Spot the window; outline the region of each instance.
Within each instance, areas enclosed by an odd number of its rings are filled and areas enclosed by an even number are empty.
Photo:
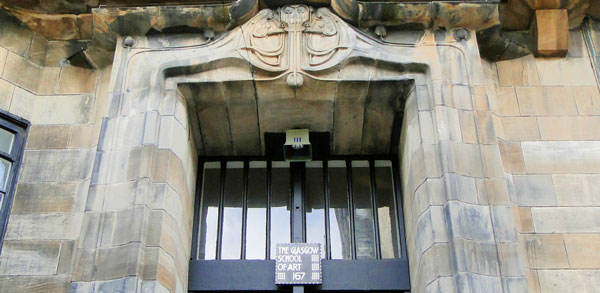
[[[274,284],[274,248],[276,243],[297,242],[320,243],[322,248],[323,268],[323,285],[312,288],[316,290],[409,290],[408,270],[401,211],[398,166],[392,158],[385,156],[332,157],[304,163],[294,163],[268,160],[264,158],[205,158],[200,164],[199,182],[196,201],[194,237],[190,267],[190,290],[239,290],[253,288],[259,290],[280,290]]]
[[[5,235],[15,187],[22,156],[27,130],[30,122],[0,110],[0,251],[2,246],[2,241]]]

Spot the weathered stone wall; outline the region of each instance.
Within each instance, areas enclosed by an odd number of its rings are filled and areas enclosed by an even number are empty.
[[[0,260],[0,292],[63,292],[68,290],[82,226],[99,132],[99,119],[107,85],[110,70],[98,71],[67,65],[59,66],[57,59],[54,66],[43,66],[48,52],[58,52],[48,49],[48,41],[16,22],[0,16],[0,109],[4,110],[29,120],[31,125]]]
[[[400,149],[406,233],[412,285],[415,292],[522,291],[594,291],[600,291],[600,200],[597,193],[600,188],[600,92],[581,31],[571,31],[568,58],[547,59],[527,57],[490,64],[480,59],[475,34],[470,30],[467,40],[457,41],[452,31],[428,30],[416,33],[389,30],[385,43],[352,34],[369,53],[375,47],[381,55],[360,55],[362,62],[339,68],[339,79],[373,79],[414,80],[415,87],[406,102]],[[165,71],[175,68],[198,68],[218,59],[208,45],[175,51],[150,38],[137,38],[138,48],[117,48],[113,69],[89,70],[62,62],[68,50],[39,36],[17,23],[0,18],[0,108],[27,119],[32,123],[0,263],[0,292],[13,291],[185,291],[187,283],[197,156],[189,95],[178,83],[199,82],[202,76],[174,70],[179,76],[168,76]],[[247,67],[240,71],[233,67],[216,68],[218,78],[252,79]],[[241,48],[233,47],[219,52],[228,54]],[[593,31],[594,40],[600,40],[600,31]]]
[[[520,248],[524,257],[522,261],[528,279],[530,292],[599,292],[600,286],[600,163],[600,94],[588,50],[581,30],[570,31],[569,53],[566,58],[535,58],[530,55],[522,58],[485,65],[488,86],[494,89],[495,95],[491,109],[503,166],[508,185],[508,198],[502,198],[504,204],[510,205],[514,215]],[[595,31],[596,38],[600,37],[600,31]]]
[[[431,84],[416,87],[416,100],[407,102],[400,156],[402,162],[404,211],[411,268],[411,284],[414,292],[523,292],[527,286],[524,272],[519,264],[520,258],[512,213],[507,200],[506,186],[490,106],[494,91],[487,88],[474,34],[466,41],[456,42],[450,33],[438,31],[431,35],[436,41],[424,39],[423,44],[436,45],[430,48],[423,46],[418,49],[431,68]]]

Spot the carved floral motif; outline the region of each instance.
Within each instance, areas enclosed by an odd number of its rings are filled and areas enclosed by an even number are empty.
[[[353,33],[349,32],[349,28],[335,15],[325,8],[321,8],[315,11],[312,7],[301,5],[283,6],[276,10],[264,10],[243,27],[245,37],[242,55],[250,61],[254,66],[270,72],[284,72],[288,71],[295,77],[290,80],[296,81],[294,86],[300,86],[301,72],[312,72],[326,69],[337,65],[342,60],[346,58],[350,52],[354,42]]]

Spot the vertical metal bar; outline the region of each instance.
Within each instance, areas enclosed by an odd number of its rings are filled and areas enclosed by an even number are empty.
[[[348,193],[348,202],[350,222],[351,244],[352,259],[356,259],[356,239],[355,230],[354,207],[353,200],[352,177],[352,168],[350,160],[346,160],[347,179]]]
[[[266,177],[267,197],[266,220],[266,260],[270,259],[270,239],[271,241],[270,233],[271,211],[271,199],[272,195],[271,180],[272,163],[269,159],[269,161],[267,161],[267,172]]]
[[[304,286],[293,286],[293,291],[291,292],[296,293],[304,293]]]
[[[305,242],[304,223],[304,210],[305,210],[303,197],[303,181],[304,163],[300,162],[292,162],[290,166],[291,167],[292,187],[292,230],[292,242],[297,243]]]
[[[226,168],[226,162],[221,160],[220,173],[220,197],[219,201],[218,222],[218,226],[216,252],[216,259],[219,260],[221,259],[221,251],[223,231],[224,204],[225,190]]]
[[[592,66],[595,72],[596,82],[600,84],[600,58],[597,54],[597,50],[600,48],[596,48],[592,39],[592,31],[591,22],[592,20],[588,18],[583,23],[581,27],[583,32],[584,38],[588,53],[590,57]]]
[[[371,198],[373,217],[373,225],[375,237],[376,259],[381,259],[380,235],[378,224],[379,224],[378,219],[378,213],[376,195],[377,197],[376,190],[376,181],[374,161],[369,159],[369,164],[371,188]]]
[[[193,230],[192,241],[192,245],[191,260],[198,260],[199,250],[199,234],[201,203],[202,186],[203,174],[203,169],[204,161],[198,160],[197,170],[196,189],[195,194],[194,211]]]
[[[403,218],[402,199],[402,193],[400,177],[399,165],[397,160],[392,160],[392,165],[395,195],[394,198],[397,209],[397,220],[401,245],[400,250],[401,256],[400,254],[400,259],[407,259],[407,254],[405,236],[404,222]]]
[[[247,198],[248,188],[249,164],[248,160],[244,160],[243,183],[242,206],[242,223],[241,254],[241,258],[242,260],[246,259],[246,245],[247,223],[247,214],[248,204],[247,205],[248,200]]]
[[[326,243],[326,247],[324,247],[326,253],[325,258],[327,259],[331,259],[331,247],[330,224],[329,212],[330,202],[329,187],[328,166],[328,161],[324,160],[323,163],[323,182],[324,192],[325,200],[324,198],[325,218],[325,223]]]

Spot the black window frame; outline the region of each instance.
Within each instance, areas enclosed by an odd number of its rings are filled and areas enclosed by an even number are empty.
[[[376,247],[378,259],[356,259],[354,248],[352,260],[330,259],[329,250],[326,257],[322,262],[323,285],[307,286],[307,290],[342,291],[366,290],[373,291],[410,291],[410,284],[401,192],[400,169],[397,155],[377,155],[339,156],[335,155],[320,159],[324,162],[324,170],[327,169],[327,161],[342,160],[346,162],[347,175],[351,178],[351,162],[357,160],[368,160],[372,177],[374,160],[387,160],[392,162],[393,177],[400,245],[400,258],[390,259],[380,259],[379,247]],[[248,161],[267,161],[267,174],[271,174],[271,159],[265,157],[231,156],[227,157],[200,157],[198,163],[198,174],[196,188],[192,242],[192,251],[189,268],[189,288],[190,292],[201,291],[246,291],[250,290],[265,291],[291,290],[291,286],[277,286],[274,281],[275,271],[275,260],[269,260],[268,252],[265,260],[244,260],[242,252],[242,260],[199,260],[197,255],[199,225],[201,205],[203,168],[205,162],[220,162],[222,175],[227,161],[244,161],[245,179],[247,182]],[[327,189],[329,183],[325,172],[324,177],[324,188]],[[294,171],[290,170],[291,180],[296,181]],[[348,183],[348,192],[352,195],[352,184]],[[268,238],[270,233],[267,229],[267,248],[270,244]],[[330,243],[329,234],[327,230],[327,244]],[[293,164],[305,164],[299,163],[291,163],[290,169],[294,168]],[[246,200],[246,192],[244,192],[244,205]],[[293,224],[299,221],[292,221],[292,230],[294,229]],[[243,188],[247,188],[246,181]],[[329,196],[325,191],[325,198]],[[292,243],[295,240],[292,234]],[[353,249],[356,244],[353,240]],[[292,212],[291,217],[296,217]]]
[[[6,233],[15,193],[19,173],[23,158],[27,137],[31,123],[27,120],[6,111],[0,109],[0,127],[4,128],[15,135],[11,153],[7,153],[0,151],[0,157],[11,162],[11,167],[5,190],[5,197],[0,207],[0,252],[2,251],[4,240]]]

